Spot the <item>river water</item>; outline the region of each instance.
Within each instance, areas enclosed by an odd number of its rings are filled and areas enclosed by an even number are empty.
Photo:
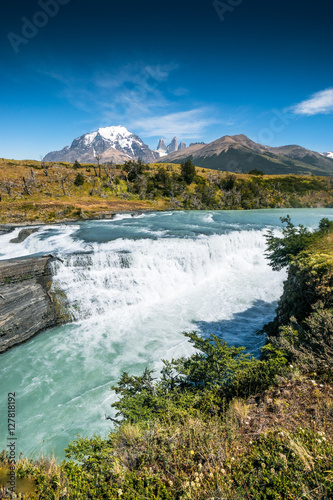
[[[192,354],[193,349],[181,332],[195,330],[204,335],[214,333],[233,345],[243,345],[257,356],[264,340],[254,332],[274,317],[276,303],[281,294],[285,271],[273,272],[264,256],[266,231],[270,228],[280,231],[280,217],[290,213],[293,222],[315,228],[322,217],[333,219],[333,209],[290,209],[285,210],[163,212],[138,215],[122,214],[112,220],[41,226],[39,231],[31,235],[22,243],[9,243],[21,230],[0,236],[0,259],[52,253],[62,258],[64,263],[54,263],[53,289],[65,293],[71,323],[45,331],[0,356],[0,372],[1,380],[0,449],[5,448],[7,432],[7,392],[15,392],[17,401],[17,453],[35,457],[52,453],[62,459],[64,447],[77,435],[107,434],[111,425],[104,414],[115,415],[110,405],[116,398],[110,387],[124,370],[132,374],[140,374],[146,366],[159,370],[163,360]]]

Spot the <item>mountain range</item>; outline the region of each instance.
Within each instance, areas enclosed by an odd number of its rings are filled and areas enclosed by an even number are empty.
[[[115,126],[100,128],[96,131],[82,135],[60,151],[54,151],[49,153],[44,157],[44,161],[54,161],[91,163],[104,162],[123,163],[129,160],[135,160],[139,158],[146,163],[160,162],[165,163],[180,163],[190,158],[195,166],[211,169],[246,173],[254,169],[259,170],[266,174],[300,174],[333,175],[333,152],[321,153],[312,151],[297,145],[290,145],[278,147],[272,147],[259,144],[242,134],[232,136],[226,135],[208,144],[202,143],[191,143],[188,148],[183,141],[178,144],[177,137],[173,138],[170,144],[166,146],[164,139],[160,139],[156,150],[151,149],[136,135],[130,132],[124,126]]]
[[[259,170],[266,174],[300,174],[333,175],[333,155],[330,153],[323,154],[312,151],[297,145],[292,145],[277,147],[271,147],[258,144],[241,134],[233,136],[225,136],[210,143],[205,145],[201,144],[195,144],[179,151],[174,152],[157,161],[178,164],[190,158],[195,166],[211,169],[246,173],[254,169]]]
[[[173,152],[186,148],[186,144],[183,141],[178,144],[177,137],[173,138],[170,144],[167,147],[163,138],[160,139],[156,150],[152,150],[136,135],[130,132],[124,127],[120,125],[100,128],[96,131],[82,135],[74,140],[71,145],[65,147],[59,151],[53,151],[47,154],[42,160],[50,162],[53,161],[74,162],[76,160],[83,163],[97,163],[98,159],[102,163],[108,162],[119,163],[123,163],[129,160],[135,160],[139,158],[146,163],[150,163]]]

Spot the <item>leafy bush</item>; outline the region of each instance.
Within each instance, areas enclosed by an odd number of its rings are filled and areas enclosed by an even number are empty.
[[[223,413],[228,402],[235,396],[248,396],[250,392],[254,394],[274,384],[276,375],[282,375],[288,372],[286,365],[287,361],[282,351],[269,346],[265,348],[267,356],[265,360],[257,360],[249,354],[244,353],[245,347],[229,347],[226,342],[215,336],[203,339],[196,332],[184,334],[194,346],[197,352],[188,358],[182,358],[170,361],[164,361],[161,380],[154,383],[151,370],[146,369],[142,376],[131,376],[124,371],[117,385],[111,387],[121,398],[112,405],[117,411],[117,417],[121,416],[126,421],[134,422],[166,418],[176,420],[188,414],[195,415],[214,415]]]
[[[280,219],[282,223],[286,223],[286,227],[282,228],[283,237],[281,238],[274,236],[273,230],[269,230],[266,236],[267,250],[265,254],[268,258],[270,262],[269,263],[274,270],[280,270],[285,267],[290,263],[292,257],[298,255],[303,250],[310,246],[310,244],[314,242],[316,238],[316,233],[311,233],[305,226],[301,225],[297,227],[294,226],[289,215],[282,217]]]
[[[271,338],[271,342],[277,347],[284,350],[288,354],[290,361],[302,368],[302,372],[315,373],[323,379],[329,380],[333,378],[333,311],[324,309],[322,302],[318,302],[314,307],[313,311],[305,320],[301,325],[295,318],[291,318],[291,325],[281,327],[279,336],[275,340]]]
[[[305,327],[304,321],[311,315],[316,304],[320,302],[327,309],[333,308],[333,258],[330,254],[332,249],[329,239],[333,224],[327,219],[322,219],[317,230],[311,233],[302,226],[295,228],[287,217],[288,226],[284,231],[284,238],[275,238],[271,233],[267,236],[269,250],[268,254],[273,269],[279,269],[289,263],[288,278],[284,284],[284,291],[278,303],[277,314],[273,321],[264,326],[262,331],[270,336],[280,336],[279,329],[290,324],[290,318],[294,317],[296,322]]]

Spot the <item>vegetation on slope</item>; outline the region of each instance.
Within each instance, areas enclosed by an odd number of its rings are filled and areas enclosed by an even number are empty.
[[[115,212],[135,210],[198,209],[248,209],[267,208],[333,206],[333,184],[329,177],[286,175],[277,175],[263,176],[258,169],[253,169],[250,174],[236,174],[196,168],[188,160],[181,165],[163,164],[144,165],[140,162],[129,161],[123,165],[89,165],[28,161],[23,162],[3,160],[0,164],[0,223],[12,222],[17,223],[46,221],[50,222],[67,219],[109,217]]]
[[[263,328],[268,334],[268,341],[278,349],[282,349],[287,354],[289,359],[310,371],[316,372],[323,378],[331,380],[333,372],[333,344],[332,340],[333,320],[333,222],[326,219],[321,220],[318,230],[311,233],[303,227],[295,228],[288,217],[284,239],[276,238],[270,233],[268,237],[269,253],[272,265],[276,268],[289,264],[288,273],[288,279],[284,285],[284,292],[279,302],[275,320]]]
[[[215,336],[204,339],[193,332],[185,335],[196,348],[196,353],[190,357],[165,362],[160,379],[154,381],[152,372],[147,369],[140,377],[124,373],[114,389],[120,397],[113,405],[117,411],[115,428],[105,440],[97,436],[76,439],[66,450],[67,459],[59,466],[45,459],[35,462],[23,459],[17,466],[17,475],[34,481],[38,492],[35,497],[43,499],[238,499],[328,499],[333,497],[333,411],[332,348],[333,342],[332,276],[333,224],[326,219],[322,220],[318,229],[312,234],[302,227],[296,228],[287,217],[283,238],[268,234],[268,253],[273,267],[289,266],[289,274],[274,323],[266,327],[269,336],[261,359],[254,359],[241,348],[231,347]],[[6,464],[7,458],[3,452],[1,461]]]
[[[321,176],[332,175],[333,162],[317,153],[310,152],[296,146],[276,148],[270,148],[270,151],[262,149],[262,146],[253,144],[248,138],[244,137],[245,143],[238,137],[238,143],[233,146],[228,140],[237,139],[237,137],[229,137],[226,142],[224,137],[214,143],[209,144],[195,151],[182,150],[167,156],[166,160],[174,163],[178,163],[190,159],[198,167],[202,167],[217,170],[224,170],[232,172],[248,172],[251,168],[255,168],[259,169],[266,174],[291,174],[304,175],[311,174]],[[223,142],[226,149],[222,152],[221,149]],[[247,141],[249,141],[249,147],[245,146]],[[301,155],[297,156],[297,149]]]

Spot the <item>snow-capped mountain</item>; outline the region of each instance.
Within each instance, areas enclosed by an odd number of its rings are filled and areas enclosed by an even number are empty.
[[[84,163],[97,163],[96,156],[99,156],[101,162],[107,162],[112,161],[116,163],[123,163],[128,160],[141,158],[144,163],[154,162],[160,156],[154,152],[136,135],[127,130],[124,126],[118,126],[113,126],[100,128],[96,131],[82,135],[73,141],[71,146],[67,146],[60,151],[54,151],[47,154],[44,158],[45,161],[60,161],[73,162],[77,160]]]
[[[333,159],[333,152],[325,152],[327,153],[322,153],[323,156]]]

